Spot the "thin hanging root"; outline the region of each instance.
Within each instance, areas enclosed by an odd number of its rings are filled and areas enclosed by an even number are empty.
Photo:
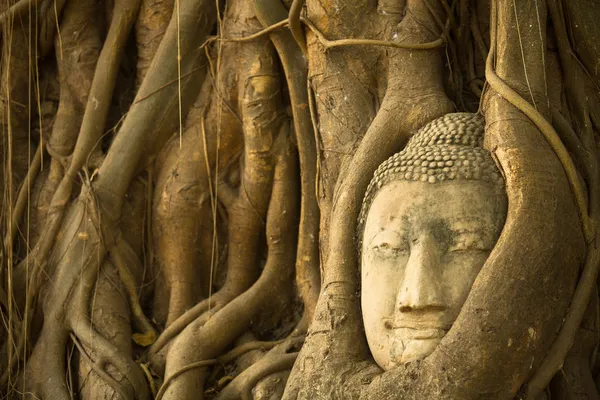
[[[248,368],[238,376],[222,390],[216,400],[223,400],[252,399],[252,390],[259,381],[272,374],[291,369],[298,356],[298,352],[284,354],[266,355],[257,362]]]
[[[157,391],[156,384],[153,377],[151,372],[146,363],[140,363],[140,367],[142,370],[150,386],[151,391],[152,395],[152,398],[156,398],[157,394]]]
[[[231,38],[223,38],[217,39],[223,42],[245,42],[254,40],[263,36],[264,35],[269,34],[282,28],[288,26],[289,22],[288,19],[285,19],[271,25],[267,26],[262,30],[253,34],[247,36]]]
[[[75,335],[71,332],[70,337],[82,356],[86,359],[92,370],[114,389],[116,393],[120,395],[122,399],[128,399],[133,397],[133,392],[125,388],[118,382],[107,372],[104,370],[103,366],[93,361],[87,353]]]
[[[302,321],[310,321],[319,296],[321,280],[319,266],[319,232],[320,214],[315,191],[317,175],[317,158],[314,127],[311,119],[307,87],[308,77],[308,70],[307,61],[294,41],[294,37],[287,31],[272,33],[271,38],[283,66],[289,92],[292,109],[294,127],[300,162],[301,186],[301,209],[296,260],[296,279],[305,309]],[[271,26],[286,17],[286,12],[280,2],[258,0],[254,4],[257,17],[264,26]],[[289,21],[295,20],[299,15],[303,2],[297,0],[292,4]],[[306,46],[304,42],[304,50],[306,54]],[[301,28],[295,35],[302,32]]]
[[[273,191],[270,202],[266,228],[268,251],[267,263],[258,281],[248,290],[234,299],[202,325],[192,323],[178,336],[168,354],[167,362],[166,379],[183,367],[198,360],[213,359],[246,330],[257,313],[272,302],[272,296],[277,296],[283,286],[289,283],[294,267],[296,236],[295,227],[298,206],[297,199],[295,158],[292,153],[291,145],[285,137],[280,137],[279,142],[274,145],[275,149],[281,151],[275,172]],[[198,394],[194,389],[200,380],[202,386],[206,377],[206,369],[197,369],[172,382],[165,392],[165,399],[179,399]],[[191,348],[191,343],[196,343]]]
[[[301,17],[301,20],[315,35],[325,49],[329,49],[337,47],[354,46],[376,46],[396,48],[401,49],[424,50],[431,50],[443,46],[447,39],[447,32],[449,24],[449,19],[448,19],[444,33],[437,39],[431,42],[425,43],[403,43],[396,41],[377,40],[369,39],[349,39],[329,40],[324,35],[310,20]]]
[[[111,250],[109,248],[109,253],[117,268],[128,297],[129,303],[136,328],[142,332],[141,334],[137,333],[133,335],[133,339],[138,345],[147,346],[155,342],[157,336],[154,328],[145,315],[139,302],[139,297],[137,291],[137,286],[136,281],[130,269],[129,265],[140,263],[136,255],[125,240],[120,238]],[[142,265],[135,265],[136,270],[142,270]]]
[[[26,177],[19,191],[18,196],[13,211],[11,227],[10,236],[5,237],[5,243],[13,244],[19,223],[28,202],[32,184],[35,180],[40,170],[43,153],[42,144],[40,143],[33,158],[33,159]],[[13,245],[7,245],[11,247]]]
[[[36,7],[42,0],[18,0],[18,2],[14,4],[6,11],[0,15],[0,23],[4,24],[5,23],[13,19],[17,16],[22,15],[28,12],[32,7]]]
[[[35,31],[39,34],[36,40],[42,56],[46,55],[51,48],[51,44],[54,36],[56,25],[55,21],[66,1],[66,0],[45,1],[41,0],[19,0],[8,9],[0,15],[0,24],[5,24],[12,21],[16,18],[20,17],[24,17],[34,9],[39,21]]]

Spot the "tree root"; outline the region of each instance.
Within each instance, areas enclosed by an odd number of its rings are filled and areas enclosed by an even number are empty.
[[[292,337],[290,338],[269,342],[261,341],[252,341],[241,344],[222,356],[218,357],[219,362],[223,364],[229,363],[246,353],[255,350],[268,350],[281,345],[285,345],[286,348],[298,345],[304,341],[304,337]]]
[[[76,337],[86,349],[91,349],[97,354],[95,364],[97,368],[105,369],[109,365],[114,366],[119,373],[123,375],[127,383],[126,394],[136,393],[136,398],[145,400],[148,396],[148,390],[146,380],[142,371],[136,363],[131,359],[123,355],[116,346],[101,335],[93,328],[91,324],[80,319],[78,323],[72,327],[73,332]],[[131,395],[123,398],[126,399],[131,398]]]
[[[235,72],[240,75],[229,79],[237,79],[240,93],[248,93],[238,100],[237,96],[227,100],[237,100],[241,103],[237,108],[244,110],[244,127],[245,135],[244,166],[240,188],[227,206],[229,231],[228,248],[237,250],[227,260],[227,277],[224,287],[216,294],[202,301],[170,323],[150,351],[153,367],[161,371],[161,360],[155,356],[174,337],[193,321],[200,326],[213,314],[249,287],[256,280],[259,231],[264,221],[269,200],[272,175],[272,164],[271,147],[280,125],[278,97],[279,86],[272,57],[272,49],[264,45],[269,40],[265,37],[248,44],[240,50],[247,54],[244,65],[236,67]],[[228,31],[244,30],[249,29],[239,25],[238,19],[226,19],[223,27]],[[217,111],[217,130],[221,123],[227,127],[230,123],[226,118],[222,123]],[[218,198],[219,189],[216,185],[210,195]],[[199,118],[200,126],[204,130],[203,118]],[[217,77],[217,83],[228,77]],[[228,143],[232,138],[220,138]],[[245,5],[244,13],[248,13],[248,5]],[[254,93],[254,85],[261,91]],[[222,96],[218,94],[220,108]],[[221,160],[214,160],[216,164],[221,164]],[[211,178],[208,170],[205,175]],[[255,58],[261,66],[254,63]],[[202,160],[202,153],[200,153],[200,165]],[[214,141],[213,135],[208,138]],[[250,14],[247,19],[252,21]],[[215,136],[219,137],[219,131]]]
[[[139,15],[135,27],[137,54],[137,62],[136,87],[140,86],[164,36],[174,9],[175,0],[142,0]]]
[[[309,102],[306,86],[308,79],[308,68],[306,60],[298,47],[294,43],[294,37],[288,32],[271,33],[271,39],[282,63],[290,95],[293,117],[294,127],[300,162],[301,184],[301,210],[298,245],[296,259],[296,281],[304,304],[305,320],[310,321],[317,303],[320,288],[319,251],[319,221],[320,215],[315,191],[317,175],[317,168],[315,134],[308,106]],[[269,0],[258,0],[253,3],[258,20],[265,26],[271,26],[286,17],[285,10],[280,3]],[[301,1],[295,1],[290,11],[290,21],[295,18],[294,12],[299,13],[302,6]],[[300,48],[306,54],[306,43],[304,49]]]
[[[237,362],[237,376],[219,393],[218,398],[222,396],[229,397],[233,396],[242,397],[242,393],[254,392],[254,398],[258,400],[263,399],[268,395],[268,399],[277,399],[281,398],[291,367],[285,368],[282,372],[269,374],[266,379],[263,373],[265,368],[269,368],[269,364],[273,362],[281,356],[293,352],[301,346],[304,340],[303,336],[289,336],[288,338],[271,343],[258,349],[254,349],[240,358]],[[252,341],[243,343],[244,340],[251,340],[255,336],[249,333],[242,336],[238,341],[242,343],[224,356],[218,358],[223,364],[227,364],[230,360],[226,360],[238,352],[250,349],[261,342]],[[218,370],[216,368],[211,375],[213,375]],[[275,392],[280,393],[277,396]]]
[[[427,43],[417,43],[413,44],[409,43],[403,43],[396,41],[377,40],[367,39],[350,39],[328,40],[323,34],[310,20],[301,17],[301,21],[315,34],[319,41],[325,49],[329,49],[337,47],[352,46],[381,46],[401,49],[424,50],[431,50],[443,46],[446,41],[447,34],[443,33],[439,38]]]
[[[43,0],[18,0],[16,3],[9,7],[9,9],[3,12],[0,16],[0,23],[4,24],[5,23],[14,19],[16,16],[23,15],[27,12],[33,7],[34,7]]]
[[[136,20],[141,0],[116,0],[108,33],[101,52],[99,56],[86,107],[81,124],[79,136],[72,157],[71,164],[65,174],[65,179],[73,179],[78,171],[82,168],[92,151],[97,145],[103,134],[116,82],[117,74],[123,52],[130,32]]]
[[[200,68],[204,63],[204,55],[197,50],[211,30],[216,18],[214,1],[203,0],[199,3],[194,0],[180,0],[180,24],[176,18],[172,18],[149,69],[112,145],[99,169],[95,183],[97,189],[101,188],[106,195],[102,202],[112,209],[119,209],[119,204],[122,200],[134,176],[155,158],[160,149],[176,129],[179,122],[178,98],[182,100],[181,114],[186,114],[197,95],[203,80],[205,68]],[[181,75],[182,92],[180,97],[177,85],[168,85],[173,81],[177,82]],[[178,50],[181,56],[179,70],[177,64]],[[179,38],[178,31],[187,32],[184,37]],[[160,90],[160,95],[147,96]],[[188,74],[196,69],[196,74]],[[135,102],[144,97],[143,101]]]
[[[118,394],[120,395],[122,399],[128,399],[133,397],[133,392],[127,388],[123,388],[119,382],[115,379],[107,372],[105,371],[104,366],[100,365],[93,361],[89,354],[88,354],[75,335],[71,333],[70,335],[72,340],[81,354],[87,362],[93,371]]]
[[[219,393],[218,400],[233,400],[237,399],[252,400],[252,390],[259,381],[270,375],[286,370],[291,369],[298,356],[298,352],[286,354],[268,354],[247,369],[238,376]]]
[[[200,300],[208,285],[208,272],[212,248],[211,238],[202,241],[202,237],[212,234],[211,205],[209,199],[211,173],[204,165],[215,161],[206,159],[208,152],[202,142],[199,126],[199,100],[207,89],[206,83],[197,101],[189,113],[183,135],[179,140],[175,137],[168,144],[158,174],[153,202],[153,240],[157,257],[157,273],[160,277],[155,286],[155,299],[163,304],[164,310],[155,310],[155,318],[159,324],[165,323],[166,330],[184,313]],[[203,242],[209,242],[205,247]]]
[[[14,207],[12,216],[12,221],[10,225],[11,230],[8,233],[4,241],[6,248],[12,248],[18,227],[28,202],[30,201],[29,197],[31,192],[31,188],[40,170],[43,154],[42,144],[39,144],[29,168],[27,175],[18,193]]]
[[[129,266],[133,264],[136,271],[141,271],[142,267],[136,255],[126,241],[119,237],[113,247],[108,249],[109,254],[118,270],[120,278],[126,290],[128,301],[134,322],[134,325],[142,334],[134,334],[133,338],[136,343],[143,346],[147,346],[154,342],[157,336],[154,328],[145,315],[139,302],[139,297],[137,291],[138,285]]]
[[[9,24],[17,18],[22,18],[35,9],[35,15],[38,20],[36,26],[36,39],[42,58],[51,50],[53,41],[56,31],[58,15],[60,15],[62,9],[67,0],[19,0],[0,15],[0,25],[4,25]]]
[[[76,175],[83,166],[103,132],[111,99],[113,94],[117,71],[120,60],[120,54],[128,36],[129,31],[133,24],[140,0],[119,0],[108,37],[98,60],[99,66],[95,72],[80,131],[69,167],[53,195],[47,217],[46,228],[37,244],[20,266],[26,265],[32,259],[34,264],[33,281],[28,287],[26,298],[26,314],[30,309],[32,300],[36,297],[39,286],[39,273],[43,269],[63,220],[66,207],[69,203],[73,188],[73,182]],[[105,212],[115,208],[105,208]]]
[[[102,48],[102,19],[93,23],[88,23],[98,15],[100,6],[98,0],[84,0],[77,2],[69,2],[64,9],[60,25],[61,35],[55,39],[55,54],[57,61],[58,77],[60,84],[59,104],[52,132],[45,145],[51,157],[49,174],[47,179],[43,182],[37,209],[37,216],[40,226],[45,226],[51,202],[58,186],[64,177],[64,171],[69,168],[70,157],[76,144],[86,104],[88,100],[98,59]]]
[[[157,393],[155,400],[161,400],[169,386],[174,380],[186,372],[199,368],[202,368],[214,365],[219,361],[215,359],[205,360],[192,363],[186,365],[180,369],[172,373],[164,382]]]
[[[293,0],[292,4],[289,11],[289,20],[290,30],[292,34],[300,49],[304,55],[308,55],[308,51],[305,36],[302,27],[300,19],[300,15],[305,2],[305,0]]]
[[[66,356],[66,344],[71,331],[89,354],[94,351],[92,368],[104,368],[111,365],[129,381],[130,387],[126,393],[137,393],[139,399],[146,399],[148,395],[144,376],[136,364],[122,350],[95,331],[88,319],[91,295],[101,267],[104,262],[106,251],[100,231],[111,232],[115,225],[109,218],[102,217],[97,213],[98,205],[86,186],[79,199],[68,211],[64,223],[65,229],[48,263],[50,267],[46,272],[51,278],[45,289],[43,308],[45,319],[40,338],[36,344],[28,365],[25,383],[30,387],[30,391],[51,398],[64,399],[68,398],[64,361]],[[35,375],[54,363],[52,373],[58,375],[50,380]],[[109,234],[105,243],[110,247],[115,243]],[[125,343],[129,344],[129,334],[126,333]]]
[[[288,26],[289,22],[288,19],[284,19],[270,25],[266,26],[260,31],[247,36],[245,36],[234,38],[223,38],[217,39],[223,42],[245,42],[254,40],[262,37],[267,34],[277,31],[284,27]]]
[[[586,356],[591,350],[568,354],[597,277],[600,249],[596,226],[600,219],[600,183],[595,129],[600,128],[596,72],[584,70],[590,54],[578,39],[590,32],[572,7],[553,0],[537,3],[498,1],[501,18],[493,14],[491,52],[486,47],[488,6],[469,0],[443,2],[412,0],[283,0],[290,13],[276,0],[108,0],[9,0],[0,16],[4,44],[2,65],[4,153],[5,229],[0,284],[0,340],[5,347],[1,386],[24,396],[56,399],[108,397],[148,399],[153,376],[133,360],[144,350],[132,346],[131,338],[144,347],[156,339],[155,325],[163,325],[161,310],[152,307],[153,324],[145,315],[138,294],[142,271],[154,262],[167,278],[169,297],[150,276],[144,283],[155,287],[155,304],[170,302],[165,330],[147,352],[154,368],[166,378],[156,397],[166,400],[203,397],[205,381],[222,388],[219,398],[262,398],[268,379],[281,391],[289,368],[296,361],[284,398],[490,398],[514,396],[519,389],[533,399],[563,364],[563,388],[574,389],[569,374],[582,373],[593,395]],[[370,358],[361,322],[354,236],[360,199],[375,167],[404,144],[411,133],[430,120],[454,109],[444,91],[453,91],[461,107],[476,108],[476,101],[460,101],[463,73],[476,98],[485,95],[486,143],[505,173],[511,207],[504,233],[482,270],[458,319],[433,354],[421,361],[383,373]],[[60,82],[60,103],[51,137],[43,137],[31,164],[32,134],[45,116],[43,80],[51,81],[56,63]],[[242,342],[239,335],[277,339],[292,329],[290,319],[280,319],[281,307],[293,294],[294,260],[297,286],[305,312],[287,340]],[[158,179],[141,195],[131,189],[135,178],[160,154]],[[144,195],[151,204],[174,206],[163,214],[148,206],[146,233],[142,214],[125,208],[128,203],[140,204]],[[31,186],[42,191],[35,206],[39,218],[24,219]],[[277,353],[298,339],[293,335],[309,331],[307,341],[300,354]],[[32,181],[43,163],[44,145],[51,157],[49,169]],[[299,160],[288,139],[291,113]],[[486,56],[490,89],[486,94],[481,60]],[[230,376],[217,380],[235,362],[237,376],[226,386]],[[107,123],[120,115],[122,126],[105,133]],[[584,242],[589,246],[581,277],[576,267],[582,260]],[[559,54],[545,65],[546,45]],[[31,236],[16,239],[26,220]],[[131,103],[135,78],[137,95],[127,113],[121,106]],[[143,248],[153,237],[165,247]],[[598,340],[590,329],[586,347]],[[184,136],[167,142],[185,126]],[[548,30],[545,3],[553,21]],[[295,323],[299,303],[289,313]],[[136,22],[136,44],[129,39]],[[176,182],[177,196],[165,181]],[[176,203],[185,191],[188,203]],[[55,55],[42,60],[54,45]],[[15,380],[17,363],[23,375]],[[493,372],[484,361],[494,360]]]
[[[279,85],[271,47],[265,45],[268,41],[267,37],[249,43],[242,49],[246,55],[244,65],[239,66],[239,91],[242,95],[239,100],[239,108],[243,116],[244,144],[244,161],[239,191],[227,207],[229,232],[228,241],[229,255],[227,261],[227,275],[224,286],[214,295],[204,300],[173,322],[165,331],[150,350],[150,358],[154,369],[160,371],[164,368],[160,353],[167,353],[166,363],[168,370],[171,356],[181,351],[190,353],[185,340],[180,338],[193,336],[195,331],[213,319],[234,299],[250,287],[258,274],[258,254],[259,234],[266,218],[270,195],[270,189],[273,176],[273,157],[278,147],[272,143],[282,140],[276,138],[281,125],[279,105]],[[229,31],[240,30],[234,23],[231,27],[228,18],[225,22],[225,28]],[[249,6],[240,4],[244,13],[248,14],[246,20],[252,21]],[[180,334],[167,351],[163,348],[178,333]],[[231,14],[240,10],[230,9]],[[194,359],[212,358],[199,356]],[[188,372],[184,378],[190,380]],[[179,380],[173,384],[179,386]],[[214,194],[218,195],[217,187]]]
[[[204,299],[193,307],[184,313],[163,330],[158,338],[153,344],[150,350],[150,353],[157,353],[160,351],[187,326],[196,320],[208,310],[209,303],[209,299]],[[217,311],[221,308],[220,301],[216,300],[217,306],[213,306],[213,310]],[[213,296],[212,297],[218,297],[218,293]],[[215,302],[214,298],[211,300]]]
[[[274,148],[283,152],[276,168],[272,195],[267,218],[267,238],[269,250],[266,266],[259,280],[248,290],[226,305],[203,325],[192,323],[178,336],[168,354],[166,369],[166,379],[185,365],[201,360],[211,359],[217,355],[247,329],[248,325],[261,308],[273,301],[271,296],[276,296],[280,287],[287,284],[293,270],[295,238],[293,227],[296,216],[296,195],[294,185],[294,160],[290,153],[289,143],[281,143]],[[194,387],[199,384],[202,389],[205,376],[205,370],[194,370],[193,374],[189,372],[178,380],[172,382],[165,392],[165,399],[186,398],[198,392]],[[190,348],[190,343],[197,343],[194,347]],[[224,325],[228,329],[223,332]]]

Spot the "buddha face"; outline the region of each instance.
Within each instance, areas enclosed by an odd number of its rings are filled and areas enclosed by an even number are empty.
[[[367,214],[362,242],[361,297],[363,319],[368,343],[375,360],[386,371],[400,364],[423,358],[432,353],[457,317],[481,268],[488,257],[498,238],[505,220],[507,205],[506,195],[501,189],[485,182],[461,180],[445,181],[433,184],[398,180],[387,184],[376,195]]]

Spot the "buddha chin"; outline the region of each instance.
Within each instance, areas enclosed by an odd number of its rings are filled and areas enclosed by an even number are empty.
[[[383,325],[383,329],[379,330],[378,339],[371,337],[370,344],[377,340],[380,351],[374,352],[374,356],[379,365],[386,370],[399,366],[398,365],[425,358],[432,353],[449,330],[450,325],[441,323],[437,324],[428,324],[424,326],[420,323],[410,323],[402,322],[397,325],[385,321]],[[436,328],[433,326],[446,326],[449,328]],[[371,333],[370,328],[366,331]]]
[[[447,332],[447,330],[439,329],[422,329],[399,328],[391,330],[389,340],[391,341],[390,352],[391,352],[389,360],[392,364],[398,365],[425,358],[433,352]],[[384,369],[390,369],[390,365]]]

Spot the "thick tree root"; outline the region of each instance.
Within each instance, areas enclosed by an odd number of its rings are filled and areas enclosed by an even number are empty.
[[[135,27],[137,55],[137,72],[136,77],[137,87],[140,86],[155,55],[173,14],[175,0],[142,0],[139,16]]]
[[[218,400],[233,398],[264,399],[277,399],[281,398],[293,361],[285,359],[291,353],[298,355],[294,350],[301,345],[304,339],[303,337],[290,337],[280,341],[275,345],[270,345],[271,350],[265,352],[265,347],[260,347],[261,351],[255,350],[248,354],[249,360],[245,360],[244,364],[251,363],[241,367],[238,360],[238,367],[243,369],[218,395]],[[256,342],[246,342],[219,359],[223,361],[237,350],[239,351],[251,348]],[[254,390],[255,396],[250,395]],[[286,366],[287,361],[292,363]]]
[[[301,211],[298,247],[296,259],[296,281],[304,305],[305,315],[304,320],[310,321],[317,301],[320,289],[320,277],[318,248],[319,238],[319,212],[315,189],[316,185],[317,171],[315,134],[308,107],[309,100],[306,85],[308,78],[307,62],[302,52],[306,53],[306,42],[299,41],[300,48],[294,44],[294,39],[299,40],[297,36],[300,32],[297,28],[290,26],[292,33],[284,31],[271,34],[271,39],[282,63],[290,96],[296,140],[300,159],[301,187]],[[280,3],[270,0],[258,0],[253,3],[258,18],[265,27],[275,24],[286,17],[285,9]],[[299,15],[302,3],[295,0],[290,11],[290,21],[295,21],[295,15]]]
[[[188,160],[193,147],[188,145],[173,160],[167,159],[164,166],[166,175],[171,173],[170,168],[182,168],[181,177],[168,178],[167,184],[159,183],[166,188],[166,184],[175,185],[183,190],[189,184],[193,183],[192,191],[197,195],[190,198],[189,202],[195,203],[201,193],[210,192],[214,221],[216,201],[224,190],[223,185],[217,186],[219,178],[213,184],[209,166],[204,170],[202,160],[208,164],[217,164],[214,170],[220,170],[229,161],[231,156],[208,158],[208,150],[215,141],[220,150],[235,150],[238,139],[235,133],[220,134],[219,129],[240,130],[241,126],[228,115],[221,116],[222,101],[234,102],[230,107],[233,114],[239,110],[243,114],[244,146],[244,160],[240,186],[235,196],[224,196],[227,206],[229,231],[227,248],[237,250],[229,254],[227,262],[227,277],[223,288],[217,293],[186,311],[190,305],[189,287],[183,292],[173,292],[172,297],[187,300],[169,305],[171,317],[166,328],[150,351],[153,367],[159,371],[163,369],[164,362],[159,353],[166,354],[165,345],[192,321],[198,326],[202,326],[208,318],[253,284],[258,274],[257,262],[259,233],[264,222],[269,201],[273,166],[272,145],[281,127],[281,111],[279,107],[279,86],[272,48],[265,45],[269,40],[265,37],[247,44],[224,48],[223,57],[234,56],[229,50],[238,50],[244,53],[244,64],[235,66],[234,71],[223,71],[224,75],[213,79],[218,83],[210,94],[217,94],[220,99],[215,110],[217,133],[205,134],[204,129],[202,102],[206,103],[204,89],[197,102],[198,106],[190,116],[192,122],[184,138],[187,142],[203,140],[199,144],[197,163],[184,161],[181,165],[177,159]],[[178,240],[163,235],[157,238],[157,250],[163,254],[165,276],[181,280],[183,269],[187,271],[185,281],[191,281],[190,262],[179,263],[181,258],[190,261],[194,259],[190,248],[194,237],[190,237],[190,245],[182,248]],[[156,229],[170,230],[171,217],[188,225],[193,222],[190,217],[198,213],[187,206],[182,208],[174,202],[169,189],[157,204],[161,207],[155,214],[162,220],[155,223]],[[224,21],[225,32],[232,37],[250,28],[255,30],[259,24],[253,18],[248,4],[236,3],[238,5],[229,9],[230,17]],[[221,86],[227,83],[226,79],[236,79],[239,94],[224,99],[220,94]],[[211,178],[207,191],[203,179]],[[213,117],[213,108],[208,108],[208,116]],[[177,207],[182,210],[168,211]]]
[[[288,354],[267,354],[262,359],[251,366],[243,372],[219,393],[218,400],[252,399],[252,391],[259,382],[270,375],[275,374],[282,371],[291,369],[299,353],[295,352]]]
[[[49,264],[52,268],[46,271],[53,279],[45,287],[43,295],[45,322],[39,339],[35,346],[27,368],[24,382],[28,391],[44,398],[68,399],[69,395],[65,379],[66,375],[64,361],[66,357],[66,347],[69,336],[72,332],[95,364],[94,369],[101,369],[108,373],[111,367],[127,382],[122,390],[126,393],[135,393],[137,398],[145,399],[149,396],[143,373],[127,353],[127,349],[123,350],[122,346],[130,346],[129,324],[127,311],[121,312],[125,319],[109,329],[125,329],[121,333],[121,348],[99,334],[88,320],[90,304],[94,304],[93,294],[99,274],[108,272],[101,270],[106,251],[99,229],[109,221],[98,217],[93,210],[97,205],[92,201],[84,202],[87,192],[83,192],[81,199],[70,208],[65,219],[65,230],[57,245]],[[122,297],[109,297],[108,301],[120,308],[128,306]],[[91,383],[90,394],[102,389],[103,382]],[[100,292],[98,302],[102,304],[107,288],[105,283]],[[38,375],[41,370],[48,370],[54,377],[50,379]],[[111,313],[108,309],[96,311]],[[103,229],[110,231],[106,224]],[[109,239],[109,251],[112,246]]]
[[[79,349],[79,364],[72,367],[79,376],[76,393],[83,399],[94,399],[100,397],[110,397],[115,393],[119,394],[121,400],[134,398],[136,392],[129,382],[128,376],[121,373],[119,367],[124,363],[114,360],[115,353],[121,358],[125,357],[132,358],[131,334],[131,326],[129,310],[124,291],[119,279],[117,269],[109,262],[105,261],[99,270],[97,276],[88,310],[82,310],[86,314],[78,316],[71,334],[71,339]],[[95,329],[99,332],[89,341],[82,331]],[[97,342],[96,337],[107,337],[105,343]],[[105,350],[108,341],[110,353]],[[88,314],[91,321],[87,323]],[[123,371],[127,374],[128,370]]]
[[[55,39],[55,49],[60,87],[59,104],[52,132],[45,145],[51,157],[49,177],[44,181],[38,203],[37,214],[38,224],[44,227],[53,197],[64,176],[64,172],[69,168],[70,158],[75,147],[89,96],[98,60],[102,47],[103,19],[96,18],[100,11],[100,5],[98,0],[84,0],[77,2],[68,2],[62,16],[60,26],[61,35]],[[36,236],[42,235],[40,230]]]
[[[168,355],[165,375],[166,379],[176,371],[197,360],[205,360],[215,357],[246,330],[249,324],[259,311],[273,300],[271,296],[276,296],[282,286],[288,284],[293,270],[295,241],[296,237],[293,226],[296,216],[296,210],[294,186],[294,159],[291,155],[288,140],[275,146],[275,150],[283,152],[276,168],[273,192],[267,218],[267,237],[269,252],[265,269],[257,282],[248,290],[225,306],[203,325],[192,323],[177,337]],[[191,398],[198,393],[198,386],[202,388],[205,377],[205,370],[196,369],[188,372],[170,385],[165,392],[165,399],[180,399]],[[190,343],[197,343],[194,347],[190,348]]]
[[[96,69],[78,138],[69,167],[53,195],[47,216],[46,227],[39,241],[19,267],[24,268],[29,261],[33,261],[35,267],[32,273],[32,283],[28,285],[26,298],[25,313],[29,315],[31,308],[31,303],[37,295],[40,284],[41,272],[52,249],[57,235],[62,225],[64,215],[71,198],[75,178],[83,166],[102,135],[114,89],[121,52],[134,21],[139,4],[139,0],[120,0],[117,4],[109,35],[98,60],[100,66]],[[103,210],[115,210],[114,206]]]

